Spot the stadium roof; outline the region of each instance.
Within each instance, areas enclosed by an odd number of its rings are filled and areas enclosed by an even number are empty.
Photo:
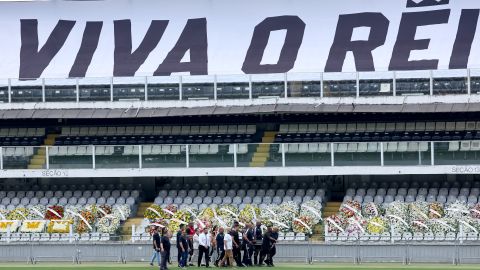
[[[154,118],[163,117],[223,115],[273,114],[272,113],[282,114],[295,113],[306,114],[319,113],[323,114],[352,113],[436,113],[467,112],[480,112],[480,103],[439,103],[437,104],[389,104],[367,105],[345,104],[278,104],[262,105],[240,106],[216,106],[185,108],[153,108],[107,109],[103,108],[91,109],[24,109],[0,110],[0,119],[90,119],[113,118]]]

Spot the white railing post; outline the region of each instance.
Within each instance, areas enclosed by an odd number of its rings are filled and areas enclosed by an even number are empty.
[[[189,148],[190,148],[188,144],[186,146],[186,168],[189,168],[190,163],[189,158]]]
[[[234,164],[234,166],[236,169],[238,165],[237,154],[237,144],[234,144],[233,147]]]
[[[434,71],[430,70],[430,96],[434,95],[433,94],[433,72]]]
[[[329,237],[327,237],[328,235],[328,224],[330,223],[326,222],[325,223],[324,230],[325,242],[328,242],[329,241]]]
[[[41,79],[42,83],[42,102],[45,102],[46,98],[45,97],[45,78],[43,78]]]
[[[433,166],[435,165],[435,161],[434,156],[435,158],[434,152],[435,148],[434,150],[434,142],[432,141],[430,142],[431,154],[430,152],[431,156],[431,165]]]
[[[320,73],[320,98],[323,98],[324,96],[324,73],[322,73],[324,72]]]
[[[393,96],[396,96],[397,84],[396,75],[396,71],[393,71]]]
[[[360,90],[359,74],[359,72],[356,72],[356,98],[359,98]]]
[[[95,145],[90,146],[92,147],[92,169],[95,169],[96,167],[95,152]]]
[[[331,150],[330,148],[331,160],[331,165],[332,167],[335,166],[334,159],[334,143],[330,143],[330,146]]]
[[[9,77],[8,82],[8,103],[11,103],[11,80]]]
[[[50,165],[49,167],[50,164],[49,163],[49,147],[47,146],[45,146],[45,151],[46,165],[46,169],[49,169]]]
[[[183,98],[183,81],[182,76],[179,76],[179,100],[182,100]]]
[[[3,147],[0,146],[0,169],[3,170]]]
[[[71,223],[69,226],[69,243],[72,243],[73,241],[73,226]]]
[[[282,164],[282,167],[285,167],[286,165],[286,160],[285,149],[285,145],[283,142],[281,145]]]
[[[139,157],[139,169],[142,169],[143,168],[143,164],[142,151],[143,147],[142,149],[142,145],[138,145]]]
[[[144,95],[145,95],[144,97],[145,101],[148,101],[148,76],[145,76],[145,80],[144,91],[145,92]]]
[[[253,76],[249,75],[249,99],[251,100],[253,96],[252,91],[253,93],[252,85],[253,85],[252,81],[252,77]]]
[[[468,95],[471,95],[471,73],[470,71],[472,70],[468,69],[467,70],[467,91]]]
[[[380,150],[381,162],[381,166],[384,166],[384,143],[382,142],[380,142]]]
[[[284,73],[284,98],[287,99],[288,97],[288,88],[287,73]]]
[[[110,77],[110,100],[112,103],[114,99],[113,88],[113,79],[114,81],[113,77]]]
[[[214,100],[217,100],[217,75],[214,75],[214,86],[213,84],[214,92]]]
[[[131,236],[131,240],[133,244],[135,241],[135,231],[136,227],[135,224],[132,224]]]
[[[80,90],[79,87],[79,80],[78,78],[74,79],[76,80],[76,103],[79,103],[80,94],[79,91]]]

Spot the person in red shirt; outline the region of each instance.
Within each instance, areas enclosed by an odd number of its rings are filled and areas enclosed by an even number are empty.
[[[194,252],[193,241],[193,237],[195,234],[194,222],[190,222],[188,225],[186,232],[187,232],[188,240],[188,244],[189,262],[189,266],[193,266],[192,259]]]

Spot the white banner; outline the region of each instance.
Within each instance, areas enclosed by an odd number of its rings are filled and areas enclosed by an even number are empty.
[[[210,74],[249,74],[299,72],[333,72],[478,68],[480,64],[480,41],[476,35],[480,4],[479,0],[350,0],[330,1],[308,0],[297,1],[285,0],[175,0],[106,0],[102,1],[67,1],[1,2],[0,7],[0,62],[0,74],[6,78],[49,78],[123,76],[154,76],[177,74],[205,75]]]

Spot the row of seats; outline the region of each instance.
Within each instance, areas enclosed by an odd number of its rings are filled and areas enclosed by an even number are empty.
[[[284,134],[290,133],[294,134],[299,133],[360,133],[407,132],[426,132],[459,131],[475,131],[480,130],[480,121],[461,121],[455,122],[389,122],[387,123],[383,122],[377,123],[373,122],[365,123],[333,123],[329,124],[325,123],[318,124],[314,123],[310,124],[282,124],[279,129],[279,133]]]
[[[137,201],[134,197],[130,197],[126,198],[122,197],[117,198],[111,197],[98,197],[100,198],[88,197],[90,198],[82,197],[79,198],[75,197],[67,198],[63,197],[57,198],[58,197],[48,198],[23,198],[21,199],[16,197],[11,199],[9,198],[3,198],[1,201],[0,208],[5,209],[11,211],[18,207],[24,207],[38,205],[48,206],[59,205],[63,206],[72,205],[82,206],[94,204],[104,205],[102,204],[113,205],[121,205],[128,204],[131,208],[134,207]]]
[[[35,197],[40,198],[44,197],[48,198],[59,197],[64,197],[68,198],[75,197],[91,197],[98,198],[102,196],[105,197],[110,197],[110,196],[115,198],[122,197],[126,198],[130,196],[137,198],[141,195],[139,190],[87,190],[84,191],[80,190],[65,190],[67,191],[59,190],[54,191],[50,190],[48,191],[0,191],[0,198],[31,198]]]
[[[21,185],[16,182],[15,185],[2,188],[2,190],[0,190],[0,194],[4,194],[3,192],[19,191],[23,191],[27,190],[36,192],[37,191],[41,191],[45,192],[49,191],[76,191],[95,190],[102,191],[125,190],[129,190],[131,191],[139,189],[140,185],[132,184],[133,183],[125,184],[121,183],[117,184],[60,184],[62,185],[54,184],[44,184],[40,185],[36,184],[32,185],[24,184],[26,185]],[[5,196],[0,196],[1,197]]]
[[[9,234],[0,234],[0,242],[54,242],[79,241],[108,241],[111,239],[109,233],[85,233],[80,235],[76,233],[72,234],[64,233],[66,234],[52,233],[13,233]]]
[[[121,126],[117,127],[113,126],[107,127],[63,127],[61,131],[61,136],[126,136],[157,135],[205,135],[228,134],[232,135],[235,134],[248,134],[252,135],[256,133],[256,125],[212,125],[208,126],[204,126]]]
[[[175,198],[198,197],[202,198],[209,197],[215,197],[217,196],[221,198],[228,197],[233,197],[237,196],[242,198],[247,197],[264,196],[268,196],[272,197],[275,196],[282,197],[287,196],[291,197],[296,196],[308,196],[312,197],[316,196],[325,197],[326,193],[325,189],[306,189],[267,189],[269,190],[261,189],[231,189],[227,190],[223,189],[217,190],[211,189],[207,191],[203,189],[199,190],[189,189],[191,190],[168,190],[161,190],[158,194],[158,198],[164,198],[168,197]]]
[[[368,241],[391,242],[392,240],[396,242],[421,241],[447,241],[451,242],[460,240],[469,241],[477,241],[480,239],[478,233],[468,233],[462,234],[453,232],[443,233],[440,232],[435,234],[431,232],[424,233],[418,232],[413,233],[409,232],[399,233],[394,233],[386,232],[382,234],[365,234],[359,235],[354,233],[350,234],[346,232],[337,234],[335,233],[328,233],[325,237],[326,242],[332,242],[339,241],[337,242],[358,241]]]
[[[228,135],[209,135],[167,136],[160,135],[140,136],[107,136],[93,137],[87,136],[83,137],[77,136],[72,137],[68,136],[62,136],[57,138],[54,145],[128,145],[161,144],[212,144],[251,143],[260,140],[258,136],[247,134],[240,134],[232,135],[226,134]]]
[[[41,137],[45,136],[45,128],[0,128],[0,137]]]
[[[381,148],[380,143],[372,142],[367,143],[337,143],[333,144],[334,150],[332,151],[339,153],[374,152],[380,152]],[[294,143],[290,144],[285,144],[285,153],[293,154],[298,153],[329,153],[331,148],[329,143],[303,143],[299,144]],[[389,142],[384,144],[384,152],[416,152],[420,151],[424,152],[429,150],[429,142]],[[282,152],[282,148],[278,148],[278,153]]]
[[[397,181],[394,180],[390,181],[354,181],[349,184],[348,189],[356,189],[360,188],[365,189],[374,188],[385,189],[392,188],[396,189],[403,188],[407,189],[412,188],[417,189],[424,188],[428,189],[433,188],[441,189],[439,188],[480,188],[480,181],[466,180],[461,181],[463,182],[456,181],[452,182],[446,181],[441,182],[437,181],[425,181],[421,182],[417,181]]]
[[[160,187],[162,192],[169,191],[192,190],[197,190],[195,191],[204,190],[237,190],[241,189],[246,190],[251,189],[255,190],[262,189],[266,190],[271,189],[275,190],[280,189],[285,189],[283,190],[292,189],[326,189],[325,183],[320,183],[305,181],[279,182],[281,183],[264,181],[255,178],[253,182],[247,181],[243,181],[228,183],[230,182],[212,183],[194,183],[192,184],[188,183],[184,183],[177,181],[169,182]]]

